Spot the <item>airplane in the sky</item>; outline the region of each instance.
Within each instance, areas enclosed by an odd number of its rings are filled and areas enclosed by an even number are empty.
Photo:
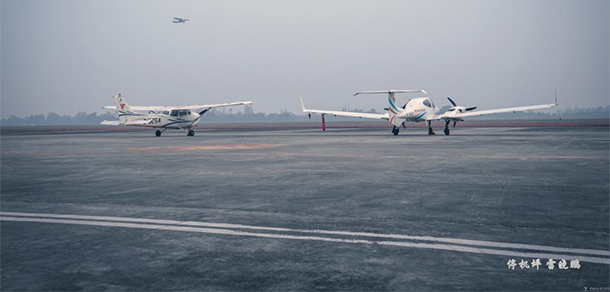
[[[406,128],[405,122],[426,122],[428,125],[428,135],[435,135],[431,125],[433,121],[445,120],[445,127],[444,132],[446,136],[450,134],[449,124],[453,121],[453,127],[459,122],[468,117],[479,116],[490,114],[527,111],[551,108],[558,105],[556,96],[555,103],[538,105],[506,108],[479,111],[475,111],[476,107],[470,107],[458,106],[452,99],[447,97],[453,106],[443,113],[434,104],[428,97],[419,97],[411,99],[401,107],[396,106],[395,93],[421,93],[428,94],[423,90],[384,90],[380,91],[365,91],[354,94],[354,96],[361,94],[388,94],[388,108],[384,108],[387,112],[383,114],[352,112],[306,109],[302,98],[300,99],[303,112],[308,114],[310,119],[312,113],[318,114],[322,114],[322,129],[324,132],[326,128],[324,115],[342,116],[375,119],[386,120],[393,125],[392,133],[397,136],[401,125]]]
[[[120,93],[118,96],[113,96],[115,104],[114,106],[104,106],[103,109],[116,110],[118,114],[119,120],[111,121],[105,120],[100,124],[107,125],[118,125],[148,127],[157,129],[155,133],[158,138],[167,129],[178,129],[187,131],[187,136],[194,136],[194,130],[191,129],[196,126],[203,115],[213,108],[242,105],[251,105],[251,101],[225,103],[221,104],[196,105],[186,106],[129,106]]]
[[[176,17],[173,18],[173,23],[180,23],[185,24],[187,20],[188,22],[189,20],[190,19],[185,19]]]

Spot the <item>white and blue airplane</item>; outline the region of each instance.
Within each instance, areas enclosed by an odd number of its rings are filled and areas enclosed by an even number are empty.
[[[427,94],[426,90],[383,90],[379,91],[365,91],[354,94],[354,96],[361,94],[388,94],[388,108],[384,108],[387,112],[382,114],[336,111],[325,110],[307,109],[304,104],[302,97],[301,102],[302,111],[308,114],[311,119],[311,113],[320,114],[322,117],[322,131],[326,130],[324,115],[342,116],[375,119],[386,120],[393,125],[392,133],[397,136],[401,125],[406,128],[405,122],[426,122],[428,125],[428,135],[435,135],[431,125],[433,121],[445,120],[445,127],[444,131],[445,135],[450,135],[449,124],[453,121],[453,128],[460,121],[467,117],[480,116],[489,114],[518,112],[545,109],[554,107],[558,105],[556,96],[555,103],[538,105],[506,108],[477,111],[474,110],[478,107],[470,107],[458,106],[449,96],[448,99],[452,105],[446,112],[442,113],[440,111],[428,97],[419,97],[411,99],[402,107],[396,106],[395,93],[420,93]]]
[[[173,19],[173,23],[180,23],[184,24],[188,21],[190,20],[188,19],[181,18],[175,17]]]
[[[187,136],[194,136],[194,131],[192,128],[196,126],[203,115],[213,108],[222,107],[244,105],[252,105],[251,101],[236,102],[216,104],[181,106],[132,106],[128,105],[125,99],[120,94],[113,97],[115,104],[114,106],[104,106],[103,109],[116,110],[118,115],[119,120],[111,121],[105,120],[100,124],[107,125],[117,125],[147,127],[157,129],[155,133],[158,138],[166,129],[177,129],[187,131]]]

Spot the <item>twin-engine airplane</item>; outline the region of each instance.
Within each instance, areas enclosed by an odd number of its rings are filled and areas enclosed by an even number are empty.
[[[361,94],[387,94],[389,107],[385,109],[388,113],[380,114],[351,112],[308,109],[306,109],[302,97],[301,100],[302,111],[307,114],[311,119],[311,113],[321,114],[322,118],[322,131],[326,129],[324,116],[328,115],[354,117],[386,120],[393,125],[392,133],[397,136],[401,125],[406,128],[405,122],[427,122],[429,135],[435,134],[431,126],[432,121],[445,120],[445,127],[444,131],[445,135],[450,135],[449,124],[453,121],[453,128],[460,121],[467,117],[480,116],[489,114],[527,111],[551,108],[557,106],[557,97],[554,104],[548,104],[518,107],[496,109],[479,111],[475,111],[476,107],[470,107],[458,106],[452,99],[447,97],[453,106],[444,113],[440,113],[440,111],[428,97],[421,97],[410,99],[406,104],[401,107],[396,106],[395,93],[421,93],[428,94],[423,90],[384,90],[382,91],[371,91],[357,92],[354,96]]]
[[[189,19],[185,19],[176,17],[173,18],[173,23],[180,23],[185,24],[188,20],[189,22]]]
[[[118,114],[119,121],[109,121],[105,120],[100,124],[109,125],[117,125],[132,126],[149,127],[157,129],[155,133],[158,138],[167,129],[178,129],[187,131],[187,136],[194,136],[194,131],[191,129],[196,126],[203,115],[213,108],[242,105],[251,105],[251,101],[225,103],[221,104],[198,105],[184,106],[129,106],[123,97],[119,93],[118,97],[113,95],[115,106],[105,106],[101,108],[105,109],[116,110]],[[140,110],[141,113],[135,112]]]

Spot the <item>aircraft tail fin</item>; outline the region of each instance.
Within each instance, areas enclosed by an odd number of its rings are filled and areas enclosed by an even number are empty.
[[[123,97],[122,98],[120,93],[118,96],[113,96],[115,103],[115,105],[119,119],[120,123],[124,124],[129,120],[131,116],[135,115],[135,114],[132,110],[132,109],[127,103]]]
[[[394,95],[394,93],[389,93],[388,96],[388,111],[389,123],[392,124],[397,127],[401,125],[404,121],[404,119],[399,119],[396,115],[400,114],[402,110],[396,105],[396,101]]]
[[[396,105],[395,94],[398,93],[422,93],[426,94],[428,93],[424,90],[419,89],[415,90],[395,90],[391,89],[389,90],[367,91],[358,92],[354,94],[354,96],[362,94],[387,94],[388,102],[388,109],[387,107],[388,113],[389,123],[397,127],[401,125],[405,120],[404,118],[399,118],[397,117],[403,110]]]

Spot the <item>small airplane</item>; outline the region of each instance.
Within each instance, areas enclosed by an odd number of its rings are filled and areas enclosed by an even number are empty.
[[[125,99],[120,94],[113,97],[115,104],[114,106],[104,106],[103,109],[116,110],[118,114],[119,120],[111,121],[105,120],[100,124],[107,125],[118,125],[131,126],[150,127],[156,129],[155,136],[160,137],[163,132],[168,129],[178,129],[187,131],[187,136],[194,136],[194,130],[191,129],[196,126],[202,116],[212,108],[243,105],[252,105],[251,101],[225,103],[221,104],[198,105],[184,106],[132,106],[128,105]],[[148,113],[138,113],[135,111],[148,111]]]
[[[476,107],[469,107],[459,106],[449,97],[447,97],[452,105],[446,112],[440,114],[440,111],[428,97],[419,97],[411,99],[401,107],[396,106],[395,93],[420,93],[427,94],[426,90],[384,90],[380,91],[365,91],[354,94],[354,96],[362,94],[387,94],[389,107],[384,109],[388,112],[383,114],[337,111],[306,109],[302,98],[300,99],[303,112],[308,114],[311,120],[311,113],[321,114],[322,118],[322,131],[326,130],[325,120],[324,116],[329,115],[376,119],[386,120],[393,125],[392,133],[397,136],[401,125],[406,128],[405,122],[426,122],[428,125],[428,135],[435,135],[431,125],[433,121],[445,120],[445,127],[444,131],[445,135],[450,135],[449,123],[453,122],[453,127],[464,118],[468,117],[499,113],[519,112],[551,108],[558,105],[556,95],[555,98],[555,103],[529,106],[496,109],[479,111],[475,111]]]
[[[189,19],[185,19],[176,17],[173,18],[173,23],[180,23],[185,24],[188,20],[189,22]]]

